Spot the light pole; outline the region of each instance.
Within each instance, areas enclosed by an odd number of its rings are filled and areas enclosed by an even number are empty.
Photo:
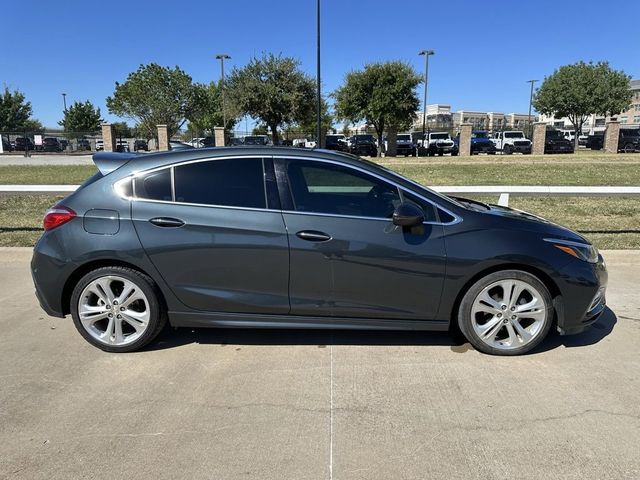
[[[65,114],[67,110],[66,101],[66,95],[68,94],[64,93],[61,93],[61,94],[63,98],[63,102],[64,110]]]
[[[316,146],[318,147],[322,147],[321,136],[321,78],[320,61],[321,57],[320,42],[320,0],[316,0],[317,26],[317,77],[316,82],[317,107],[316,105],[317,113],[317,120],[316,137],[317,135]]]
[[[222,100],[223,106],[222,104],[223,116],[223,127],[226,131],[226,108],[225,99],[224,76],[224,60],[227,59],[227,60],[232,58],[227,54],[217,54],[215,58],[221,60],[221,74],[220,85],[222,92]]]
[[[427,102],[428,80],[428,72],[429,56],[436,54],[433,50],[422,50],[418,54],[425,57],[425,66],[424,85],[423,112],[422,132],[423,142],[424,147],[426,129],[427,113]]]
[[[531,79],[533,80],[529,80],[526,82],[531,84],[530,93],[529,109],[528,113],[528,117],[529,135],[531,138],[532,134],[531,112],[532,110],[532,100],[534,88],[534,84],[539,80]]]

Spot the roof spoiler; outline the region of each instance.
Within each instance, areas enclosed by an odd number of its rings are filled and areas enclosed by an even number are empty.
[[[137,157],[139,155],[135,153],[99,152],[94,154],[92,158],[99,171],[104,175],[106,175],[114,171],[130,161],[133,158]]]

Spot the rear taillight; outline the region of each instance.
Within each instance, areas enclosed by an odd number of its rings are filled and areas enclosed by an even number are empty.
[[[76,213],[71,209],[65,206],[61,205],[56,205],[47,211],[44,217],[43,222],[43,226],[45,231],[51,230],[64,224],[76,217]]]

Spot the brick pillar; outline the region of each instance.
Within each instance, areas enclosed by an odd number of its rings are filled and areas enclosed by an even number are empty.
[[[218,147],[224,147],[225,145],[225,131],[223,127],[214,127],[214,138],[215,146]]]
[[[460,124],[459,149],[459,156],[467,156],[471,155],[471,142],[472,124],[466,123]]]
[[[604,137],[604,151],[607,153],[618,153],[619,141],[620,123],[617,121],[611,121],[607,123],[605,132]]]
[[[533,125],[532,151],[532,155],[543,155],[544,153],[546,130],[547,124],[543,122],[534,122]]]
[[[389,128],[387,134],[387,149],[384,156],[395,157],[397,154],[397,128]]]
[[[105,123],[101,125],[104,149],[105,152],[116,152],[116,141],[114,129],[113,125]]]
[[[158,151],[165,151],[169,150],[169,140],[168,129],[167,125],[157,125],[158,135]]]

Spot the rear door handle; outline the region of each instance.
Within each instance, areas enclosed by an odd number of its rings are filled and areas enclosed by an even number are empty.
[[[179,219],[168,217],[157,217],[149,220],[149,222],[157,226],[162,227],[176,228],[185,225],[185,222]]]
[[[332,238],[331,236],[323,232],[317,231],[310,230],[306,231],[300,231],[295,235],[304,240],[316,242],[323,242],[331,240]]]

